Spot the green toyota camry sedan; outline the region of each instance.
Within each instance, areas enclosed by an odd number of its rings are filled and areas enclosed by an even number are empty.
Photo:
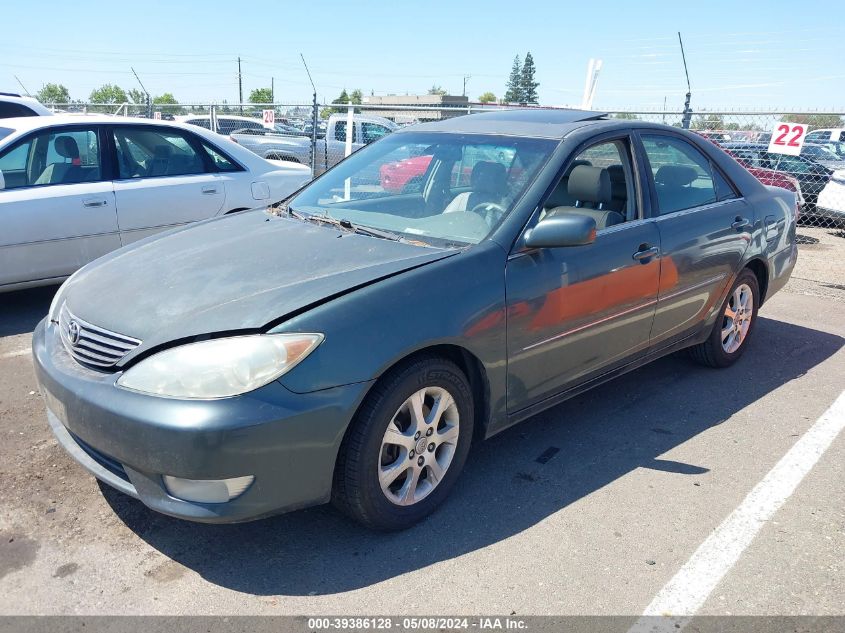
[[[796,262],[796,200],[792,192],[764,186],[718,147],[684,130],[579,111],[534,109],[490,112],[404,128],[360,150],[288,199],[273,206],[214,219],[133,244],[85,266],[63,285],[33,337],[35,365],[53,432],[70,455],[99,479],[165,514],[206,523],[243,521],[330,501],[372,529],[405,529],[436,509],[456,485],[472,445],[600,383],[682,348],[706,366],[727,367],[744,354],[761,304],[785,284]]]

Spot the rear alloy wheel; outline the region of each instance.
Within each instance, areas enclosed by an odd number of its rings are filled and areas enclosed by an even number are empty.
[[[359,409],[342,443],[335,471],[332,499],[337,507],[370,528],[385,530],[404,529],[416,523],[432,512],[445,499],[464,465],[472,438],[474,407],[471,388],[465,375],[453,362],[432,356],[419,358],[393,370],[380,379]]]
[[[705,342],[690,348],[690,356],[699,363],[716,368],[726,367],[737,361],[744,351],[755,322],[759,305],[759,286],[756,276],[746,268],[737,278],[729,294],[722,307],[720,316],[717,320],[709,337]]]

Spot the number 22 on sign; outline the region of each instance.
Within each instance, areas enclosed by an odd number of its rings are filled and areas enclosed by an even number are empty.
[[[775,124],[767,152],[786,154],[795,156],[799,155],[806,135],[808,126],[804,124],[782,122]]]

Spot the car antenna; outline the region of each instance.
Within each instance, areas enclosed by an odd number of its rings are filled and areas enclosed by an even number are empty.
[[[691,90],[687,66],[681,34],[679,31],[678,35],[686,78],[688,89],[686,96],[685,104],[683,113],[682,124],[683,129],[689,129],[690,127],[692,112],[690,105],[691,97]]]

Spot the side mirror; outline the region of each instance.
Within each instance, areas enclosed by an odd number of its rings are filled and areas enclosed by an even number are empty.
[[[595,219],[586,216],[572,214],[546,218],[542,220],[533,228],[528,231],[525,236],[525,245],[531,248],[551,248],[586,245],[594,242],[596,233],[596,224]]]

